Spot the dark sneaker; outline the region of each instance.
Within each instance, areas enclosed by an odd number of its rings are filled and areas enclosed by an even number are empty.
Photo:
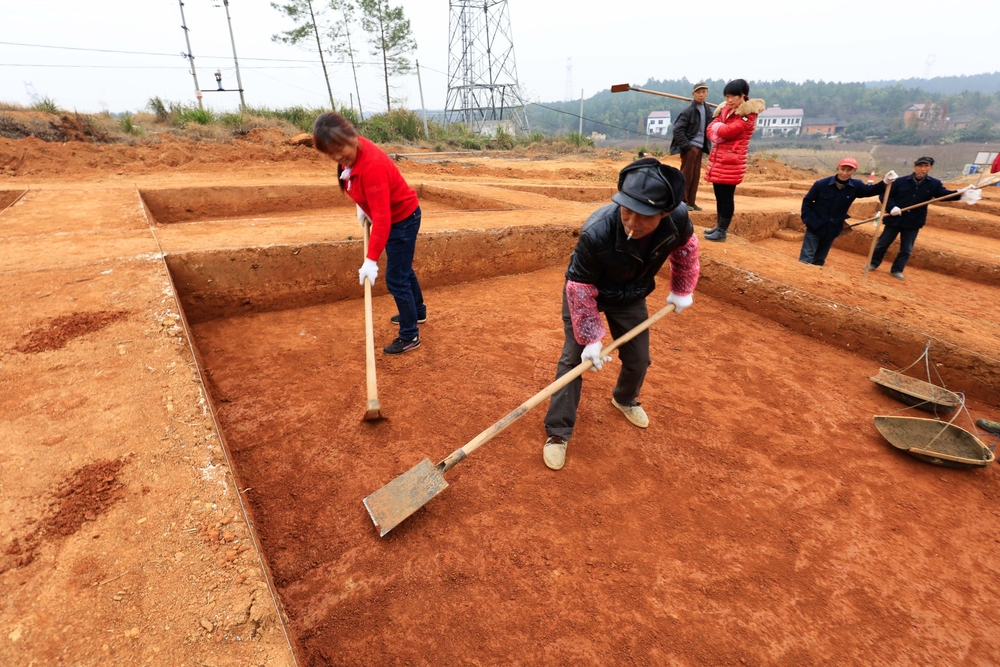
[[[420,344],[420,339],[419,336],[411,340],[406,340],[398,337],[389,345],[382,350],[387,355],[396,355],[404,353],[417,348]]]
[[[704,210],[700,207],[694,204],[693,204],[689,206],[688,205],[689,210],[698,211]]]
[[[392,324],[399,325],[400,321],[400,317],[398,314],[391,317],[390,320]],[[423,316],[418,315],[417,322],[419,324],[425,323],[427,319],[426,312]]]

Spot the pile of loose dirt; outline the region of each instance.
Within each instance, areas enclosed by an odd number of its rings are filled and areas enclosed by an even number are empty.
[[[69,341],[104,328],[128,315],[128,311],[97,311],[95,312],[80,312],[54,318],[50,320],[45,324],[30,331],[13,350],[26,354],[31,354],[63,348]]]
[[[29,519],[22,535],[13,538],[4,550],[3,555],[9,557],[0,563],[0,572],[29,565],[36,558],[39,548],[47,537],[64,538],[74,534],[88,521],[94,521],[124,497],[124,484],[116,478],[126,460],[101,460],[86,465],[75,471],[58,485],[51,495],[45,515],[40,519]]]
[[[810,169],[801,169],[792,167],[774,159],[758,157],[749,162],[744,182],[753,182],[781,181],[811,179],[815,178],[817,171]]]

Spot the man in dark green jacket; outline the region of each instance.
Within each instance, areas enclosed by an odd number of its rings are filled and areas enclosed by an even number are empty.
[[[707,136],[707,126],[713,116],[705,102],[708,92],[708,86],[703,82],[699,82],[694,85],[692,94],[693,102],[680,113],[674,123],[672,140],[670,148],[671,155],[681,154],[681,171],[687,181],[683,201],[690,210],[703,210],[695,204],[701,173],[702,156],[709,151],[711,146]]]

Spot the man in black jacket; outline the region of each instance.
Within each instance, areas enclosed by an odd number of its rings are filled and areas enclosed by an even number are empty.
[[[881,183],[866,186],[861,180],[852,177],[858,167],[858,162],[853,158],[847,157],[839,162],[836,175],[824,178],[815,182],[803,199],[801,210],[801,218],[807,229],[800,252],[799,261],[808,264],[822,266],[835,240],[843,231],[845,222],[849,216],[848,211],[855,199],[882,195],[885,190],[885,184],[897,177],[894,171],[888,172]]]
[[[699,82],[694,85],[692,96],[694,101],[679,114],[674,124],[672,140],[670,150],[671,155],[681,154],[681,171],[687,181],[683,200],[689,209],[698,211],[703,210],[695,204],[701,173],[702,156],[709,151],[711,146],[707,136],[707,126],[713,116],[705,102],[708,92],[708,86],[703,82]]]
[[[671,265],[671,291],[666,300],[680,312],[690,305],[699,274],[698,240],[682,200],[685,182],[680,170],[661,164],[654,158],[642,158],[625,167],[620,173],[617,192],[612,198],[613,203],[596,210],[584,224],[566,272],[562,312],[565,341],[555,378],[565,375],[584,360],[593,361],[593,370],[599,371],[610,357],[601,358],[602,340],[606,331],[599,313],[604,312],[612,336],[617,338],[648,318],[646,298],[655,288],[655,276],[669,258]],[[622,365],[611,402],[635,427],[646,428],[650,422],[637,400],[650,361],[648,329],[618,349]],[[557,471],[564,466],[567,443],[573,433],[583,380],[578,378],[552,396],[545,420],[547,439],[543,448],[543,460],[548,467]]]
[[[914,172],[910,175],[896,180],[890,189],[888,202],[886,206],[889,214],[883,222],[885,226],[874,250],[869,270],[875,270],[881,263],[888,249],[898,235],[900,239],[900,249],[891,267],[891,275],[900,280],[904,279],[903,271],[911,254],[919,231],[926,224],[927,206],[904,212],[900,209],[949,195],[961,195],[972,189],[970,185],[957,191],[946,189],[941,181],[928,175],[934,163],[932,157],[920,157],[914,163]]]

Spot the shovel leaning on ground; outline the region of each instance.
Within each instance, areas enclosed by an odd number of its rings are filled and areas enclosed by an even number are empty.
[[[369,279],[365,278],[364,286],[365,294],[366,379],[367,389],[367,403],[364,421],[374,421],[382,418],[378,396],[375,363],[373,326],[372,303],[372,285]],[[369,244],[370,221],[366,220],[364,224],[364,250],[366,258]]]
[[[383,536],[449,486],[444,478],[444,474],[478,448],[503,431],[545,400],[580,376],[593,365],[592,361],[586,360],[533,396],[516,409],[485,430],[464,446],[456,450],[435,466],[426,458],[414,467],[367,497],[363,501],[375,525]],[[650,327],[674,309],[674,305],[670,304],[630,330],[601,351],[601,357],[606,356]]]

